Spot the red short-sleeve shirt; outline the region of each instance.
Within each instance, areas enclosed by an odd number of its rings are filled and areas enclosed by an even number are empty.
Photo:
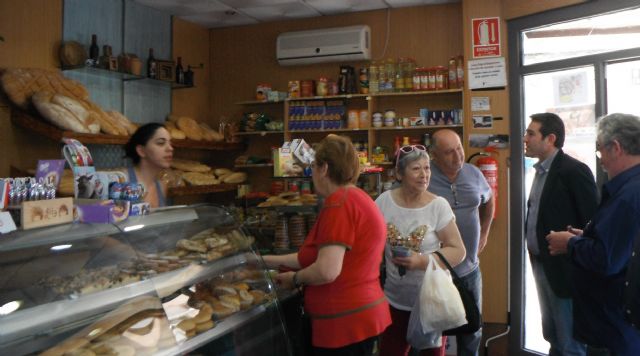
[[[328,348],[342,347],[380,334],[391,322],[388,304],[379,283],[379,270],[386,237],[386,228],[384,219],[374,202],[364,191],[354,187],[340,189],[327,197],[316,222],[300,250],[298,254],[299,262],[303,269],[315,262],[320,248],[327,245],[344,245],[346,250],[340,275],[331,283],[314,286],[307,286],[305,290],[305,309],[312,319],[312,337],[314,346]]]

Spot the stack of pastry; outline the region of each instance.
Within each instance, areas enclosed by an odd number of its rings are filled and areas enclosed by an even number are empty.
[[[303,243],[306,236],[306,231],[305,220],[302,215],[294,215],[289,218],[288,227],[288,234],[290,241],[291,247],[295,248],[299,248]]]
[[[193,317],[184,319],[177,323],[176,327],[184,332],[187,338],[191,338],[197,334],[202,333],[214,327],[215,323],[212,319],[213,310],[211,306],[207,303],[202,303],[197,314]]]
[[[290,245],[288,230],[288,225],[287,216],[281,215],[277,220],[273,245],[275,249],[289,249]]]
[[[177,241],[175,249],[160,254],[164,258],[171,256],[180,258],[181,260],[204,261],[212,261],[233,253],[239,250],[246,249],[253,243],[252,239],[245,236],[239,231],[235,229],[227,232],[217,232],[212,228],[200,232],[188,239],[181,239]]]

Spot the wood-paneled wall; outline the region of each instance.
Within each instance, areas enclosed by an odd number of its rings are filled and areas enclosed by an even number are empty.
[[[270,83],[275,90],[287,91],[288,80],[318,79],[321,75],[336,80],[339,72],[340,63],[335,63],[284,67],[278,65],[276,58],[276,37],[283,32],[365,24],[371,27],[372,58],[376,59],[383,58],[414,57],[420,66],[446,65],[449,57],[462,54],[461,13],[459,3],[446,5],[428,6],[356,13],[352,14],[276,22],[258,25],[212,30],[211,43],[212,78],[211,85],[211,113],[215,120],[222,115],[238,120],[245,108],[233,104],[239,101],[254,100],[257,83]],[[384,51],[387,29],[389,34],[386,52]],[[353,65],[359,68],[366,63],[343,63]]]
[[[62,0],[27,0],[18,2],[10,1],[0,1],[0,35],[4,37],[5,42],[0,42],[0,68],[31,67],[55,69],[58,64],[57,55],[62,33]],[[38,159],[60,158],[60,148],[59,144],[35,135],[28,131],[12,125],[10,119],[10,109],[7,99],[0,94],[0,153],[0,177],[5,177],[9,175],[9,167],[12,165],[22,169],[35,169]]]
[[[533,1],[511,0],[502,0],[502,9],[503,17],[507,20],[549,10],[585,2],[589,0],[541,0]]]

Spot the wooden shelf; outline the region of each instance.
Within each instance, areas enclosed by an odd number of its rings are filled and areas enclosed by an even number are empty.
[[[102,134],[97,134],[77,133],[60,129],[42,120],[22,111],[14,109],[12,112],[11,119],[13,123],[26,129],[58,142],[65,138],[70,138],[75,139],[84,144],[117,145],[125,145],[128,141],[130,136],[121,136]],[[185,140],[172,140],[172,145],[176,147],[196,149],[225,151],[230,150],[244,150],[244,143],[238,143],[216,142]]]
[[[370,129],[366,128],[358,129],[350,128],[343,128],[339,129],[320,129],[298,130],[290,130],[287,132],[292,133],[323,133],[342,132],[361,132],[365,133]]]
[[[283,131],[252,131],[250,132],[237,132],[233,135],[238,136],[245,136],[254,135],[265,136],[271,134],[282,134],[285,132]]]
[[[96,134],[78,133],[70,131],[65,131],[23,112],[14,109],[12,112],[11,119],[13,123],[24,128],[37,133],[43,136],[58,142],[63,138],[70,138],[75,139],[85,144],[125,145],[129,139],[129,136],[122,136],[102,134]]]
[[[179,187],[175,187],[169,188],[168,195],[171,197],[181,196],[198,195],[214,193],[231,192],[237,190],[237,184],[217,184],[215,185],[189,186]]]
[[[236,105],[262,105],[277,104],[281,104],[285,102],[283,101],[259,101],[255,100],[257,101],[247,101],[237,102]]]
[[[296,101],[302,101],[323,100],[346,99],[365,99],[371,96],[370,94],[342,94],[344,95],[322,96],[303,97],[295,98],[288,98],[285,100],[289,102]]]
[[[455,124],[453,125],[425,125],[417,126],[403,127],[399,126],[385,127],[378,127],[370,128],[375,131],[390,131],[413,130],[420,130],[431,129],[454,128],[461,128],[464,126],[461,124]]]
[[[381,92],[368,95],[375,97],[387,97],[408,96],[414,96],[421,95],[419,96],[430,95],[436,95],[447,94],[462,93],[463,89],[448,89],[444,90],[422,91],[393,92]]]
[[[258,168],[269,167],[273,167],[273,163],[265,163],[261,164],[246,164],[234,165],[234,168]]]

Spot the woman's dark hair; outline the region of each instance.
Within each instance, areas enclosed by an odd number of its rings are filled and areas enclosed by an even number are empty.
[[[125,156],[132,160],[134,165],[137,165],[140,161],[141,158],[138,154],[136,148],[139,145],[145,146],[154,135],[158,129],[162,128],[166,128],[163,124],[155,123],[148,123],[139,127],[136,131],[131,137],[124,147],[125,152]]]

